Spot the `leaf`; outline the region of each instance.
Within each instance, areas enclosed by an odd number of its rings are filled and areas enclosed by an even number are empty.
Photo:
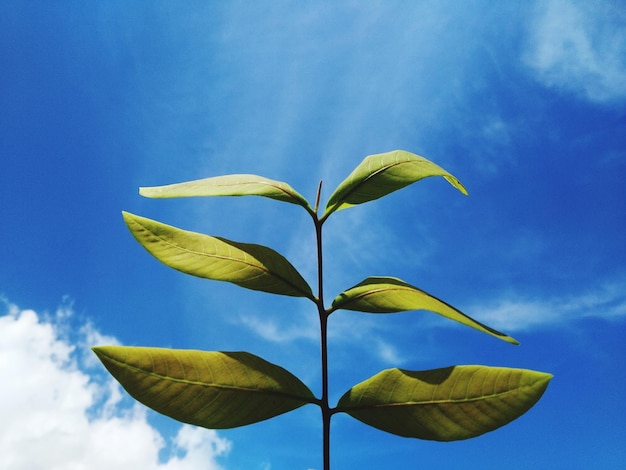
[[[324,215],[321,219],[326,219],[332,212],[377,199],[427,177],[436,176],[442,176],[452,185],[464,194],[469,194],[458,179],[439,166],[420,156],[400,150],[366,157],[355,169],[337,188],[329,198]]]
[[[363,281],[337,296],[332,303],[331,311],[342,309],[374,313],[391,313],[414,310],[427,310],[481,331],[513,344],[520,344],[515,339],[475,320],[452,306],[420,289],[409,284],[399,279],[391,277],[369,277]]]
[[[249,289],[290,296],[314,298],[310,287],[294,267],[283,256],[267,247],[260,245],[241,243],[184,230],[123,211],[124,219],[129,229],[138,242],[158,260],[171,267],[187,274],[209,279],[230,282]]]
[[[311,391],[296,377],[284,369],[246,352],[213,352],[140,347],[100,346],[92,349],[108,370],[135,399],[158,412],[182,422],[213,429],[233,428],[265,420],[316,401]]]
[[[233,174],[196,180],[192,181],[161,186],[149,187],[142,187],[139,191],[142,196],[153,198],[166,198],[212,196],[261,196],[302,206],[309,212],[313,212],[307,200],[290,186],[286,183],[255,175],[245,174]]]
[[[514,420],[530,409],[540,399],[553,375],[529,370],[480,366],[455,366],[427,371],[410,371],[398,369],[388,369],[355,386],[343,395],[338,404],[336,411],[346,413],[368,425],[390,433],[406,437],[440,441],[451,441],[471,438],[496,429]]]

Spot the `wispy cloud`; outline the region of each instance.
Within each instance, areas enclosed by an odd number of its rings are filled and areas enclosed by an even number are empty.
[[[169,457],[159,460],[159,452],[167,447],[166,439],[148,422],[146,409],[141,405],[127,403],[118,384],[90,359],[91,354],[87,347],[99,342],[118,343],[115,339],[102,335],[92,325],[84,324],[75,329],[69,328],[73,310],[67,305],[48,316],[21,309],[0,297],[0,374],[3,378],[0,391],[0,462],[2,467],[14,470],[40,468],[59,470],[70,468],[102,470],[114,468],[177,470],[218,470],[222,468],[215,459],[228,454],[232,443],[213,431],[183,425],[173,440]]]
[[[330,167],[334,173],[351,170],[350,159],[394,149],[398,144],[420,138],[420,146],[440,137],[432,135],[432,128],[446,121],[450,106],[464,99],[465,71],[477,67],[473,52],[484,47],[486,33],[493,29],[494,21],[473,7],[452,8],[445,2],[425,1],[407,7],[400,2],[382,2],[359,4],[332,3],[305,7],[284,2],[242,8],[235,4],[207,8],[206,15],[196,15],[192,32],[203,47],[192,49],[195,60],[184,60],[184,68],[168,69],[164,63],[153,71],[158,75],[175,74],[177,79],[162,79],[157,82],[159,89],[173,87],[166,95],[169,107],[173,101],[181,116],[194,118],[186,127],[204,130],[206,168],[199,170],[204,175],[235,171],[263,172],[272,177],[306,179],[315,183]],[[180,103],[170,95],[187,97]],[[206,87],[207,77],[211,78],[211,87]]]
[[[290,324],[284,327],[278,324],[278,322],[265,316],[262,320],[259,316],[246,315],[242,315],[239,320],[242,325],[252,331],[257,335],[265,340],[276,343],[284,343],[302,339],[313,340],[317,341],[319,337],[319,328],[313,320],[318,321],[312,309],[311,314],[305,318],[311,319],[303,322],[297,325]]]
[[[334,314],[329,324],[328,337],[339,347],[346,347],[351,349],[365,345],[368,352],[375,359],[385,364],[400,364],[406,361],[398,352],[395,346],[382,337],[387,331],[381,325],[380,320],[371,315],[357,313],[359,321],[355,321],[354,313],[342,311]],[[312,303],[306,312],[299,316],[292,316],[289,324],[282,318],[273,319],[266,314],[262,316],[240,315],[238,322],[253,333],[264,340],[276,344],[283,344],[305,340],[309,342],[318,343],[320,338],[318,318]],[[300,321],[293,320],[300,317]]]
[[[381,318],[375,315],[343,311],[334,313],[329,324],[329,339],[339,346],[352,350],[362,348],[368,355],[385,365],[399,366],[411,358],[402,354],[391,342],[392,336],[386,336],[389,332]]]
[[[405,362],[406,358],[401,355],[398,351],[396,347],[385,341],[378,338],[375,343],[377,348],[377,352],[380,359],[384,362],[396,366]]]
[[[622,102],[626,99],[626,14],[622,6],[615,2],[605,1],[587,2],[583,1],[551,0],[537,2],[534,18],[531,22],[528,46],[523,58],[525,62],[534,72],[539,81],[547,86],[558,88],[581,95],[590,101],[599,103]]]
[[[578,294],[567,296],[558,296],[545,299],[541,298],[509,298],[497,300],[486,306],[478,306],[467,310],[473,312],[474,317],[494,328],[509,332],[552,326],[558,324],[569,323],[588,318],[598,318],[608,320],[618,320],[626,317],[626,277],[607,281]]]

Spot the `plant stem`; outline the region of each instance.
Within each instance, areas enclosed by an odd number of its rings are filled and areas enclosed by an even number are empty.
[[[329,405],[328,396],[328,346],[327,335],[328,313],[324,307],[323,292],[323,261],[322,238],[322,229],[323,221],[320,221],[315,214],[314,221],[315,225],[318,263],[318,290],[317,305],[320,323],[321,375],[322,373],[322,394],[320,402],[320,406],[322,414],[323,430],[323,470],[330,470],[330,423],[332,412]],[[321,181],[318,190],[318,200],[321,187]]]
[[[328,372],[327,349],[327,317],[326,313],[321,311],[320,318],[322,361],[322,386],[323,390],[322,395],[321,406],[323,426],[323,466],[324,470],[330,470],[330,422],[332,414],[329,406],[328,397]]]

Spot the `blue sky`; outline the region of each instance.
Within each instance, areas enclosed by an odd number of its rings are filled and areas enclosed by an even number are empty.
[[[286,181],[312,202],[320,179],[325,199],[365,156],[401,148],[425,156],[455,174],[470,191],[467,199],[439,178],[430,178],[381,200],[335,214],[325,226],[326,300],[370,275],[393,275],[424,289],[522,342],[519,348],[421,311],[381,316],[339,311],[330,318],[331,401],[351,386],[386,368],[427,369],[457,364],[479,364],[537,369],[555,376],[541,402],[513,424],[472,440],[446,444],[398,438],[338,414],[332,428],[332,468],[551,468],[621,468],[626,458],[624,335],[626,331],[626,131],[626,7],[621,1],[473,1],[306,2],[1,2],[0,7],[0,261],[0,464],[11,469],[119,468],[176,469],[321,469],[321,421],[317,407],[309,406],[249,427],[217,432],[183,426],[134,404],[106,375],[87,347],[112,343],[212,350],[247,350],[292,371],[318,394],[320,383],[316,314],[308,301],[244,290],[232,285],[188,277],[159,264],[134,241],[120,218],[122,209],[187,229],[244,242],[266,244],[284,254],[313,285],[315,277],[313,226],[301,208],[259,198],[152,200],[139,197],[137,188],[233,173],[251,173]]]

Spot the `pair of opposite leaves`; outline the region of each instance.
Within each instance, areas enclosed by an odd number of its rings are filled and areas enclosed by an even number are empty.
[[[307,386],[285,369],[246,352],[214,352],[110,346],[94,347],[95,352],[110,372],[134,398],[157,411],[180,421],[215,429],[241,426],[271,418],[309,403],[319,403]],[[345,412],[371,426],[403,436],[446,441],[471,438],[502,426],[523,414],[540,399],[552,375],[528,370],[479,366],[455,366],[448,368],[417,372],[397,369],[386,370],[355,386],[343,395],[333,412]],[[190,275],[230,282],[246,288],[284,295],[304,297],[317,301],[310,287],[290,262],[277,252],[265,246],[243,243],[183,230],[149,219],[124,212],[124,219],[134,237],[151,254],[166,265]],[[453,175],[422,157],[402,150],[367,157],[338,187],[330,197],[321,218],[305,199],[287,184],[254,175],[229,175],[158,187],[140,188],[140,194],[149,197],[237,196],[255,195],[301,205],[320,225],[335,211],[382,197],[426,177],[441,176],[467,196],[467,191]],[[342,309],[376,313],[388,313],[412,310],[428,310],[514,344],[516,340],[477,321],[435,297],[399,279],[388,277],[370,277],[338,295],[326,314]]]

